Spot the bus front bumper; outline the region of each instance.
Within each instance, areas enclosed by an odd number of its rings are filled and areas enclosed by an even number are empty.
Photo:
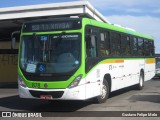
[[[81,85],[73,88],[59,89],[37,89],[25,87],[23,87],[20,85],[18,85],[19,89],[18,91],[19,93],[20,98],[29,98],[40,99],[55,100],[83,100],[87,99],[85,97],[85,85]]]

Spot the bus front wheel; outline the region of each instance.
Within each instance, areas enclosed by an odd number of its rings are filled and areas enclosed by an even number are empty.
[[[109,95],[109,86],[107,81],[105,79],[103,82],[103,85],[101,89],[101,95],[96,98],[96,101],[99,103],[104,103],[107,99]]]

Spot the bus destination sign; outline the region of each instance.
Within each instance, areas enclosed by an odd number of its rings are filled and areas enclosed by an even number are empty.
[[[43,24],[33,24],[31,27],[32,31],[48,31],[53,30],[66,29],[72,28],[72,23],[71,22],[68,22],[64,23],[57,23]]]
[[[24,25],[23,30],[25,32],[36,32],[47,31],[62,30],[67,30],[76,29],[80,29],[81,27],[81,23],[80,19],[79,21],[75,20],[77,21],[61,21],[55,22],[56,21],[51,22],[51,21],[46,22],[48,21],[43,22],[39,22],[27,23]]]

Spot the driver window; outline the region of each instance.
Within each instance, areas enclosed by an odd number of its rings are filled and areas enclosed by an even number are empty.
[[[86,48],[87,56],[85,57],[97,57],[97,43],[96,45],[97,39],[95,35],[91,35],[87,41],[86,44]]]
[[[91,46],[92,44],[91,49],[91,57],[97,57],[97,50],[96,41],[96,37],[97,36],[93,35],[91,37]]]

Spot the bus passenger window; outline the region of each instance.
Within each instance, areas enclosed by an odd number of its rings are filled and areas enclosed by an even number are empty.
[[[100,33],[100,55],[101,57],[105,57],[106,55],[105,41],[105,33]]]
[[[105,57],[109,55],[110,51],[109,48],[109,33],[107,32],[101,32],[100,35],[100,55],[101,57]]]
[[[85,57],[97,57],[97,43],[96,45],[97,41],[96,43],[97,39],[95,35],[91,35],[90,37],[87,37],[86,46],[86,50],[87,54],[86,52],[87,56]]]
[[[153,57],[154,55],[154,42],[153,41],[149,41],[149,56]]]
[[[138,50],[139,56],[144,56],[144,43],[142,38],[138,38]]]
[[[112,32],[111,34],[112,48],[112,55],[115,56],[120,56],[121,54],[121,43],[120,40],[121,42],[121,38],[120,34],[116,33],[117,32]]]
[[[133,48],[132,52],[133,56],[137,56],[138,52],[138,43],[137,38],[134,37],[133,42]]]
[[[149,41],[146,39],[144,39],[144,55],[146,56],[150,56],[149,45]]]
[[[121,51],[123,56],[130,56],[130,51],[131,53],[130,46],[130,37],[125,35],[122,35],[121,40]]]

